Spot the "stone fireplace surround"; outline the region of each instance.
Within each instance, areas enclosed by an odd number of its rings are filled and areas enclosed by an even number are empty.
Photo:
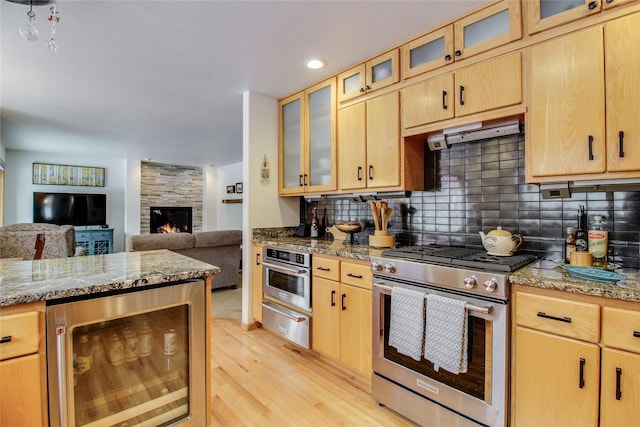
[[[150,234],[150,207],[192,207],[192,232],[202,231],[203,217],[203,203],[204,173],[202,168],[146,162],[141,162],[140,229],[140,234]]]

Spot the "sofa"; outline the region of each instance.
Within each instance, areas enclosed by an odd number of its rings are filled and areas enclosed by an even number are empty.
[[[213,265],[220,268],[220,273],[216,274],[212,283],[212,289],[225,288],[236,288],[238,284],[241,255],[242,230],[220,230],[216,231],[209,231],[189,233],[166,233],[134,235],[128,237],[128,251],[140,251],[160,249],[167,249]]]
[[[41,258],[48,259],[74,256],[76,252],[75,241],[75,230],[73,226],[69,225],[58,225],[43,223],[19,223],[0,228],[0,259],[11,258],[21,258],[25,260],[33,260],[35,253],[35,243],[38,234],[44,233],[45,237],[45,243]]]

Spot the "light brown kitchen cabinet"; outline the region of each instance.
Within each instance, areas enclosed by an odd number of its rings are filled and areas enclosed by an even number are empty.
[[[372,360],[371,345],[371,330],[372,326],[371,313],[371,295],[372,277],[367,264],[314,255],[312,261],[313,266],[312,291],[313,304],[312,335],[312,349],[340,361],[345,365],[370,377]]]
[[[338,75],[338,102],[342,102],[356,98],[400,81],[399,49],[393,49],[363,63],[357,65],[343,72]]]
[[[407,129],[456,117],[460,117],[522,103],[522,57],[521,52],[517,51],[467,67],[454,72],[413,84],[402,89],[402,110],[403,128]]]
[[[600,12],[602,8],[602,0],[568,0],[564,1],[550,0],[529,0],[524,2],[527,31],[530,35],[574,21]]]
[[[400,176],[401,149],[400,130],[400,96],[397,90],[348,107],[338,110],[338,180],[340,189],[347,190],[370,188],[399,187],[401,183]]]
[[[620,427],[637,425],[637,409],[640,405],[640,311],[604,306],[602,310],[602,342],[605,347],[602,350],[601,386],[600,407],[600,426]]]
[[[253,248],[252,281],[252,315],[254,320],[261,323],[262,321],[262,308],[261,304],[263,299],[263,278],[262,274],[263,270],[262,266],[263,254],[263,246],[255,244]]]
[[[514,425],[520,427],[547,425],[586,427],[598,425],[599,376],[600,370],[600,349],[598,345],[600,334],[600,307],[596,304],[567,300],[549,296],[517,292],[515,300],[515,338],[513,395]]]
[[[444,66],[454,62],[454,52],[453,23],[444,27],[429,33],[411,41],[403,45],[401,58],[402,68],[402,79],[404,80],[418,75]]]
[[[332,77],[305,90],[281,100],[279,104],[280,111],[279,118],[279,195],[299,195],[324,192],[336,189],[336,95],[336,78]]]
[[[521,7],[519,1],[499,1],[460,19],[453,23],[428,33],[408,42],[402,46],[402,78],[405,80],[452,63],[456,60],[466,58],[509,43],[522,38]]]
[[[620,427],[637,425],[637,409],[640,405],[640,304],[631,302],[559,291],[514,285],[514,336],[512,342],[512,408],[511,425],[522,427],[543,425]]]
[[[640,88],[640,76],[637,72],[640,62],[640,53],[636,47],[640,41],[637,29],[640,24],[640,14],[635,14],[592,27],[530,47],[530,102],[527,123],[531,124],[527,137],[527,182],[589,179],[637,177],[640,170],[640,150],[637,143],[640,133],[640,124],[637,119],[640,109],[634,98]]]
[[[517,0],[504,0],[492,4],[454,22],[454,28],[455,60],[469,57],[509,43],[522,38],[522,27],[521,2]]]
[[[48,426],[46,391],[46,365],[44,345],[44,304],[36,303],[6,307],[0,310],[0,335],[3,341],[0,346],[0,423],[3,427],[40,426]]]

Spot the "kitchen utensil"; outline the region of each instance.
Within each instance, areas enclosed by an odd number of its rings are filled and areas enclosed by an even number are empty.
[[[382,229],[385,230],[389,229],[388,228],[388,224],[393,212],[393,209],[388,207],[385,213],[385,216],[383,220],[383,225]]]
[[[593,260],[592,254],[589,252],[577,252],[575,251],[570,254],[570,265],[577,266],[588,267],[592,266]]]
[[[381,223],[380,225],[379,211],[376,202],[372,201],[371,200],[370,205],[376,230],[380,229]]]
[[[493,230],[486,234],[481,231],[479,233],[482,239],[482,243],[488,254],[495,256],[512,256],[522,244],[524,239],[518,234],[513,235],[507,231],[502,229],[499,225],[497,229]]]

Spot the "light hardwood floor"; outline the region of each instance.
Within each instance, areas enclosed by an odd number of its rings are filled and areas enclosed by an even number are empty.
[[[370,394],[370,380],[314,352],[305,350],[263,329],[244,331],[236,319],[213,318],[212,323],[212,425],[220,426],[417,426],[389,409],[379,407]]]

